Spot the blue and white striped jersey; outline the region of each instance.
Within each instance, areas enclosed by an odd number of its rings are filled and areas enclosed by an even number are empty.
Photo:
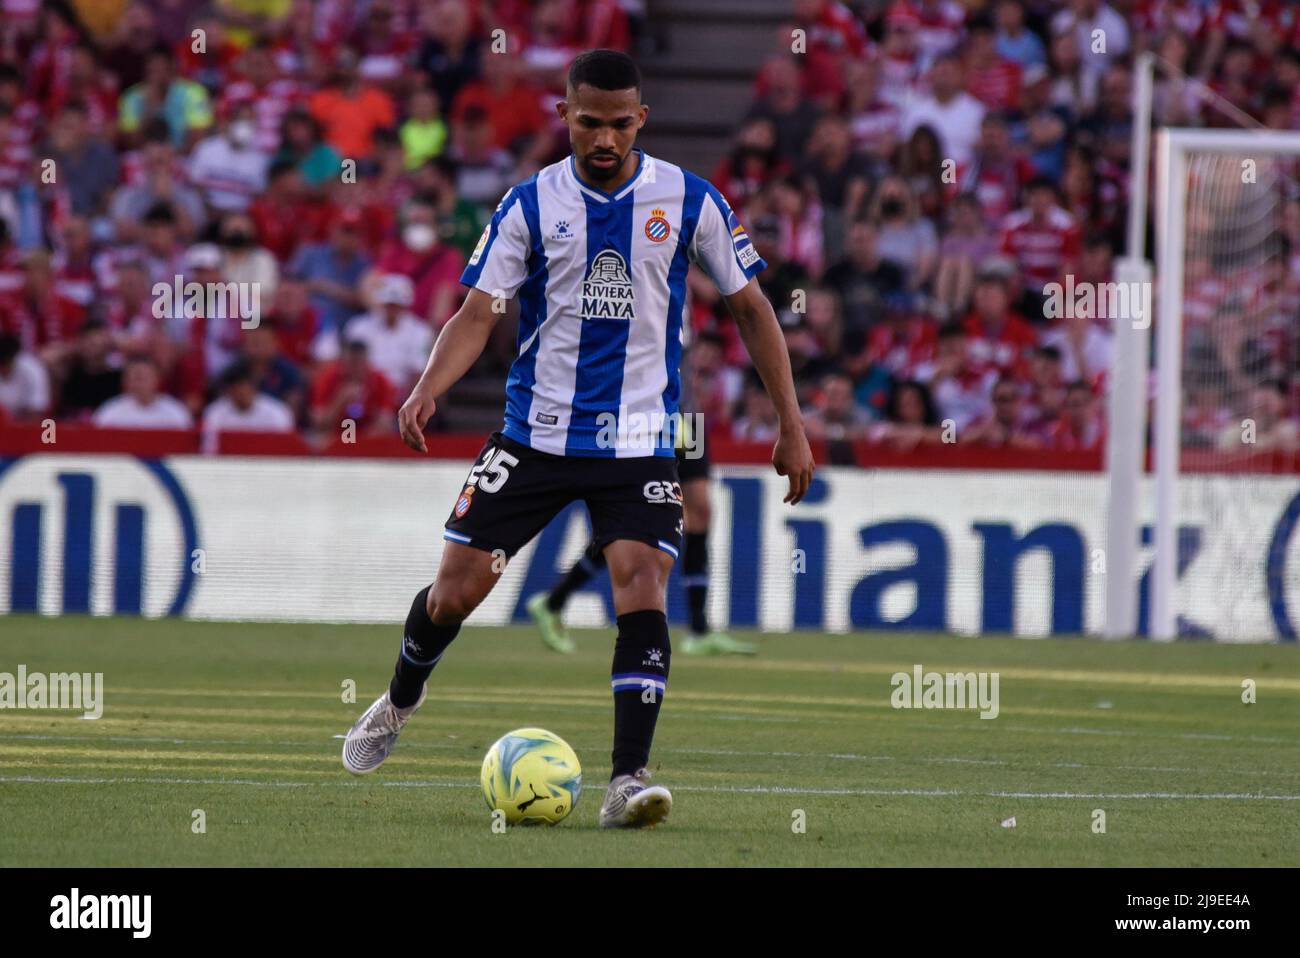
[[[503,298],[520,297],[518,352],[508,379],[504,434],[512,439],[550,454],[593,457],[673,456],[680,389],[681,332],[686,304],[686,274],[692,260],[705,270],[724,296],[737,292],[766,265],[720,192],[702,178],[637,150],[637,174],[613,194],[581,182],[572,157],[545,168],[506,193],[463,272],[461,283]]]

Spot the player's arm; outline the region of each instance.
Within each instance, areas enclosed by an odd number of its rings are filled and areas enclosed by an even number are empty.
[[[780,425],[779,434],[772,460],[778,474],[789,477],[789,489],[783,501],[798,503],[807,492],[815,468],[798,403],[785,339],[771,304],[762,293],[756,280],[752,278],[739,291],[723,297],[735,319],[744,344],[776,409]]]
[[[464,304],[447,323],[436,340],[425,368],[398,414],[400,432],[407,445],[421,452],[428,452],[422,430],[436,409],[436,397],[441,396],[467,372],[482,353],[501,313],[493,308],[494,297],[478,289],[470,289]]]

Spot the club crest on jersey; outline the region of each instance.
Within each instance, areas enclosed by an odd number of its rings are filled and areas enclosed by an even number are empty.
[[[455,506],[454,513],[457,518],[463,517],[468,511],[472,503],[472,497],[475,490],[474,486],[466,486]]]
[[[585,319],[605,319],[634,320],[634,294],[626,263],[621,255],[615,250],[607,249],[596,255],[582,284],[580,314]]]
[[[655,243],[660,243],[666,240],[671,232],[671,227],[666,217],[666,212],[658,207],[651,211],[651,216],[647,221],[644,228],[646,237]]]
[[[747,232],[733,210],[728,212],[727,225],[732,238],[738,260],[743,268],[748,268],[758,261],[758,254]]]

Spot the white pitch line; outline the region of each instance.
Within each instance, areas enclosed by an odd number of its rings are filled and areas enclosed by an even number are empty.
[[[1203,768],[1167,766],[1121,765],[1069,762],[1039,763],[965,757],[907,757],[845,753],[814,753],[795,751],[774,751],[668,747],[660,747],[655,751],[673,754],[748,758],[752,757],[810,759],[827,759],[856,762],[886,762],[899,761],[905,764],[962,764],[1025,768],[1058,768],[1083,770],[1202,774]],[[216,740],[142,736],[74,736],[31,734],[0,735],[0,741],[101,742],[213,746],[236,746],[320,749],[320,740],[300,741]],[[1220,769],[1221,773],[1227,775],[1300,777],[1300,772],[1262,769]],[[466,748],[463,744],[414,742],[404,744],[404,750],[448,751]],[[575,746],[581,751],[598,751],[602,746],[581,743]],[[341,740],[346,737],[342,734],[335,734],[330,739]]]
[[[702,793],[839,796],[1018,798],[1025,799],[1138,799],[1239,801],[1300,801],[1300,795],[1279,795],[1256,793],[1191,793],[1169,792],[1114,793],[1057,791],[1053,792],[992,792],[939,789],[823,789],[792,786],[673,786],[676,791]],[[346,788],[363,787],[368,783],[356,781],[322,782],[317,783],[203,778],[80,777],[0,776],[0,783],[75,784],[141,784],[227,786],[231,785],[280,788],[339,787]],[[375,783],[382,787],[475,789],[474,783],[408,780]]]

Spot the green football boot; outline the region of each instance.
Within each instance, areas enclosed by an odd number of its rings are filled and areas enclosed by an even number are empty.
[[[563,628],[560,614],[551,610],[548,605],[548,593],[540,592],[527,599],[526,610],[535,623],[546,646],[554,651],[563,654],[572,654],[576,649],[576,645]]]

